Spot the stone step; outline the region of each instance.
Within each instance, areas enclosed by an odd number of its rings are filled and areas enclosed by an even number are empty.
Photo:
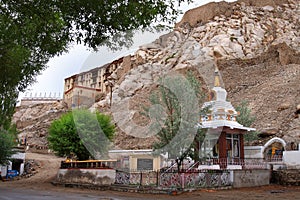
[[[171,194],[173,192],[174,194],[174,190],[166,189],[157,188],[156,186],[145,186],[133,185],[129,185],[113,184],[110,189],[114,191],[129,192],[147,193],[156,194]],[[179,193],[181,191],[176,191],[176,193]]]
[[[115,184],[111,185],[101,185],[103,186],[90,184],[70,183],[65,183],[53,181],[54,182],[50,182],[55,186],[67,187],[74,188],[79,188],[95,190],[108,190],[124,192],[146,193],[157,194],[165,194],[176,195],[182,193],[183,191],[179,189],[178,190],[174,189],[164,189],[158,188],[155,186],[148,186],[128,185]]]

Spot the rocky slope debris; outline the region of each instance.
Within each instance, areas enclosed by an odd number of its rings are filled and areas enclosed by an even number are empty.
[[[26,138],[26,144],[29,148],[42,149],[48,149],[48,142],[47,140],[48,130],[52,121],[59,118],[61,115],[67,111],[66,105],[60,101],[52,103],[32,104],[34,105],[23,106],[17,107],[16,111],[13,117],[13,122],[16,123],[19,134],[18,136],[19,140],[25,142]]]

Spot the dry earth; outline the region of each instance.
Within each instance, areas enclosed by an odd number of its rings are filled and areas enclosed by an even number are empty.
[[[25,189],[42,192],[43,191],[51,192],[52,191],[68,195],[69,194],[81,194],[105,196],[113,197],[111,199],[182,199],[206,199],[215,200],[219,199],[228,200],[238,199],[249,200],[256,200],[260,199],[273,200],[292,199],[295,200],[300,199],[300,186],[296,187],[273,185],[261,187],[247,188],[223,190],[211,190],[205,189],[173,196],[169,195],[142,194],[134,193],[129,193],[110,191],[98,191],[85,189],[81,189],[58,187],[51,185],[51,181],[55,177],[60,164],[61,158],[49,154],[27,153],[26,155],[26,159],[33,159],[40,162],[41,166],[36,174],[32,177],[15,181],[0,182],[0,189],[10,188]]]
[[[55,156],[51,154],[28,153],[27,153],[26,154],[26,160],[34,160],[39,162],[40,166],[36,174],[28,178],[23,178],[19,180],[13,181],[5,182],[5,185],[9,186],[18,187],[23,187],[33,189],[37,189],[41,187],[46,187],[52,184],[49,183],[55,178],[55,177],[60,166],[60,162],[64,159]]]

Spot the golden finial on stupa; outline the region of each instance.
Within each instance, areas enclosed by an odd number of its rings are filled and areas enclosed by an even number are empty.
[[[219,71],[216,65],[215,66],[215,74],[214,87],[220,87],[220,80]]]

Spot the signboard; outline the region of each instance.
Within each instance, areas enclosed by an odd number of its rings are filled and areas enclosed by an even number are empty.
[[[19,174],[20,173],[16,170],[8,170],[7,175],[8,178],[12,178],[18,176]]]
[[[137,159],[137,170],[153,170],[153,159]]]

